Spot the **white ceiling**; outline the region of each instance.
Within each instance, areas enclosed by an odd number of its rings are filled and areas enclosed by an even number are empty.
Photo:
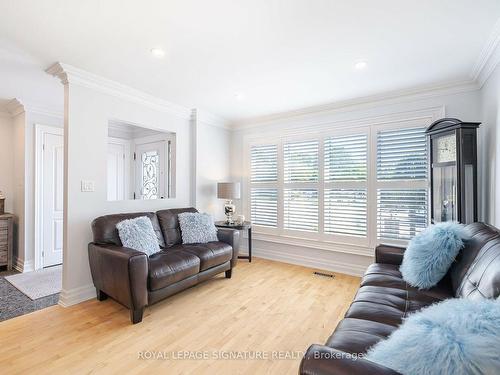
[[[428,0],[412,1],[390,0],[197,0],[105,0],[0,0],[0,96],[31,95],[34,99],[61,103],[62,93],[54,78],[44,76],[33,88],[34,76],[55,62],[60,61],[128,85],[167,100],[190,108],[199,107],[230,120],[237,120],[418,86],[467,80],[500,14],[500,0]],[[164,48],[167,55],[162,59],[153,58],[150,53],[152,47]],[[360,59],[367,60],[368,68],[357,72],[352,66]],[[11,70],[23,75],[21,83],[13,80]]]

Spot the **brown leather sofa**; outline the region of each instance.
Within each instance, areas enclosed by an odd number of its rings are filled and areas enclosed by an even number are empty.
[[[360,287],[344,318],[324,345],[311,345],[302,360],[299,371],[303,375],[352,374],[398,374],[397,372],[362,358],[369,348],[395,331],[406,316],[433,303],[456,297],[475,299],[484,298],[497,298],[500,293],[500,229],[481,223],[474,223],[467,226],[472,236],[460,253],[444,279],[435,287],[428,290],[419,290],[410,286],[403,280],[399,269],[405,249],[391,246],[380,245],[376,249],[376,263],[369,266],[361,281]]]
[[[167,297],[197,284],[225,271],[226,278],[231,278],[232,270],[237,264],[239,245],[239,231],[222,228],[218,229],[218,241],[204,244],[183,245],[177,215],[182,212],[198,212],[193,208],[163,210],[156,212],[131,213],[101,216],[95,219],[92,224],[93,240],[88,246],[89,252],[89,260],[93,281],[97,291],[98,301],[110,297],[130,309],[131,322],[135,324],[142,321],[144,307],[155,303]],[[149,257],[144,253],[122,246],[116,226],[119,221],[146,215],[151,219],[162,250]]]

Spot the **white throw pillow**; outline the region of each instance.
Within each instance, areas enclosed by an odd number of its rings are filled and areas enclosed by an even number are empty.
[[[183,244],[206,243],[214,241],[218,241],[217,234],[217,229],[215,226],[214,221],[211,215],[204,213],[195,213],[185,212],[178,215]]]
[[[124,220],[118,223],[116,227],[118,230],[120,239],[123,245],[124,246],[139,251],[143,252],[149,256],[160,251],[160,248],[158,243],[158,239],[155,233],[151,220],[145,216]]]

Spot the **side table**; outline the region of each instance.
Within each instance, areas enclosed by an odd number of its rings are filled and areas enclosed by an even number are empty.
[[[214,223],[216,227],[224,228],[228,228],[238,230],[247,230],[248,234],[248,256],[240,256],[237,258],[242,259],[247,259],[250,263],[252,260],[252,251],[251,226],[251,222],[247,221],[246,221],[242,224],[229,224],[225,221],[218,221]]]

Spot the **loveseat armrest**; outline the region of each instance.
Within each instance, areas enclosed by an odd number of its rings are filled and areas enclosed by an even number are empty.
[[[375,263],[381,263],[397,265],[401,265],[403,258],[404,253],[406,249],[402,247],[381,244],[376,247],[375,252]]]
[[[219,241],[229,244],[233,249],[233,254],[231,260],[231,268],[235,267],[237,263],[239,251],[240,241],[240,232],[237,230],[229,228],[218,228],[217,234]]]
[[[299,370],[299,375],[364,375],[368,374],[373,375],[402,375],[391,369],[386,367],[354,355],[322,345],[313,344],[308,349],[301,362]]]
[[[105,296],[109,296],[131,310],[131,317],[136,316],[136,319],[132,319],[134,324],[142,319],[142,312],[148,301],[147,283],[148,273],[148,258],[146,254],[129,248],[110,244],[102,245],[91,243],[88,246],[90,267],[93,281],[98,293],[98,298],[101,291]]]

